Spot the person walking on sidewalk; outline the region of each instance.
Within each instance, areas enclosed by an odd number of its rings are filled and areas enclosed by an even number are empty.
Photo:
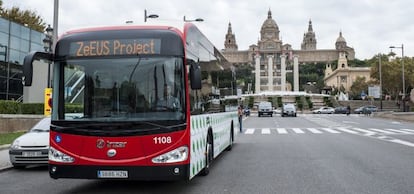
[[[238,117],[239,121],[240,133],[243,131],[242,126],[243,111],[241,104],[238,108]]]

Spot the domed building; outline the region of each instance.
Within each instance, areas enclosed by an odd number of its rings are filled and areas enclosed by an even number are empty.
[[[318,49],[316,35],[313,30],[312,21],[309,21],[307,32],[303,36],[301,48],[297,50],[293,49],[291,44],[284,44],[280,38],[280,29],[276,22],[272,17],[271,11],[269,10],[266,18],[261,27],[260,34],[260,38],[256,44],[252,44],[247,50],[239,50],[236,42],[235,35],[232,30],[231,22],[229,23],[227,33],[225,37],[225,47],[222,51],[223,55],[232,63],[236,66],[244,64],[248,64],[255,67],[255,93],[267,91],[299,91],[299,77],[298,72],[299,66],[306,65],[311,65],[317,63],[324,63],[329,64],[333,61],[341,62],[355,59],[355,53],[354,49],[348,46],[341,32],[335,43],[335,49]],[[286,72],[293,72],[293,83],[286,83]]]

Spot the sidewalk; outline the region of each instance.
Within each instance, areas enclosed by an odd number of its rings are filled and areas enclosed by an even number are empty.
[[[0,145],[0,171],[1,171],[11,168],[12,166],[10,162],[9,155],[9,149],[10,145],[9,144],[7,145]]]

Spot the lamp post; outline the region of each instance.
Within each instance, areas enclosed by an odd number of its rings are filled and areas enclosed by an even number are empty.
[[[53,29],[49,24],[48,27],[44,30],[46,30],[45,38],[43,39],[44,47],[45,51],[49,53],[53,53],[52,47],[53,43]],[[50,88],[51,84],[50,83],[50,70],[51,72],[50,65],[51,65],[49,61],[48,63],[48,67],[47,82],[47,88]]]
[[[378,56],[379,60],[379,72],[380,88],[380,108],[381,112],[383,108],[382,96],[383,98],[382,93],[382,69],[381,60],[381,56],[380,52]]]
[[[155,14],[153,14],[147,15],[147,11],[145,8],[144,13],[144,22],[147,22],[147,18],[158,18],[159,16]]]
[[[190,20],[186,19],[186,16],[184,16],[183,19],[184,22],[201,22],[205,21],[201,18],[197,18],[193,20]]]
[[[388,48],[396,48],[401,49],[402,53],[402,57],[401,61],[402,67],[402,96],[403,105],[403,109],[404,113],[406,110],[405,105],[405,100],[404,102],[405,96],[405,81],[404,64],[404,46],[402,43],[400,47],[396,46],[391,46]]]

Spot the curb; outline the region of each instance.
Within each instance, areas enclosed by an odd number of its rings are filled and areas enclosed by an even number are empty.
[[[3,144],[5,145],[0,145],[0,150],[9,149],[11,145],[12,144]]]

